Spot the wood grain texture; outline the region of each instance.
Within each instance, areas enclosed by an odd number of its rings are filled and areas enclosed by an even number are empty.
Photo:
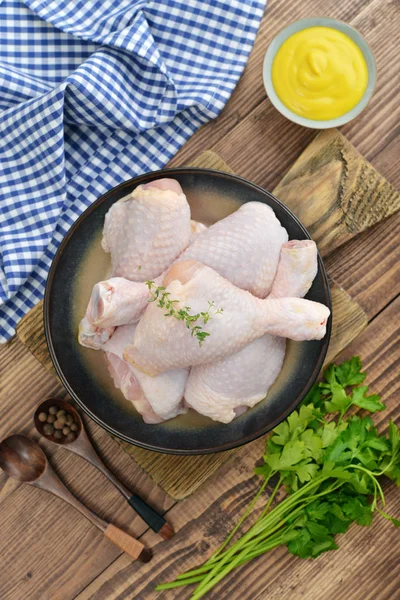
[[[116,438],[121,447],[138,462],[141,467],[175,500],[181,500],[194,492],[201,485],[224,463],[234,450],[213,455],[182,457],[156,453],[136,447]],[[333,323],[332,334],[327,359],[330,360],[358,335],[367,324],[367,318],[357,303],[352,300],[348,294],[332,281],[331,287],[333,306]],[[20,323],[17,329],[18,337],[32,352],[46,368],[53,369],[51,360],[47,348],[43,327],[42,303],[38,304]],[[229,167],[214,151],[206,151],[191,162],[191,166],[214,169],[224,171],[231,172]],[[303,215],[306,227],[313,221],[309,213]],[[340,226],[339,224],[337,238],[340,239]],[[307,200],[303,197],[299,207]],[[330,139],[324,146],[331,146]],[[298,213],[298,206],[291,209]],[[345,145],[351,146],[344,140]],[[295,189],[295,182],[291,188]],[[318,232],[318,226],[314,229]]]
[[[50,495],[10,479],[0,470],[0,595],[0,599],[70,600],[120,554],[119,550],[78,513]],[[33,427],[32,413],[39,400],[48,397],[66,397],[65,390],[51,373],[47,372],[21,342],[16,338],[0,348],[0,439],[14,432],[21,432],[37,440]],[[41,443],[53,467],[74,494],[98,515],[138,537],[147,527],[109,482],[95,469],[84,461],[61,448],[57,448],[41,439]],[[91,439],[102,458],[120,480],[131,490],[138,493],[162,514],[173,503],[165,495],[105,431],[89,419],[84,418]]]
[[[125,532],[114,525],[110,523],[107,527],[104,532],[105,537],[122,550],[122,551],[135,560],[139,559],[140,556],[145,548],[143,544],[136,539],[129,535]]]
[[[324,554],[316,560],[300,560],[292,556],[284,549],[277,549],[241,568],[229,576],[207,596],[207,600],[236,599],[313,600],[358,600],[363,597],[385,600],[397,598],[398,583],[395,573],[400,550],[400,537],[391,524],[376,517],[371,528],[353,526],[347,534],[338,537],[340,551]],[[251,475],[254,465],[262,454],[264,441],[259,440],[241,449],[196,495],[171,508],[167,513],[178,532],[171,545],[156,545],[154,557],[149,566],[130,565],[122,556],[78,596],[76,600],[127,600],[133,598],[148,600],[164,596],[153,593],[156,584],[173,578],[182,571],[204,561],[218,545],[243,512],[257,489],[257,478]],[[374,415],[374,421],[382,431],[390,418],[397,420],[400,415],[400,381],[397,375],[400,355],[400,324],[396,318],[400,309],[400,300],[396,300],[375,319],[338,359],[343,360],[353,355],[359,355],[368,374],[367,382],[372,392],[380,394],[388,409]],[[388,482],[384,487],[388,503],[387,510],[393,514],[400,514],[400,495],[394,483]],[[170,600],[189,600],[189,589],[168,590],[166,597]],[[148,545],[156,543],[154,536],[147,532],[141,540]]]
[[[388,302],[400,293],[400,254],[399,250],[400,228],[400,213],[396,213],[387,219],[364,232],[344,245],[324,259],[326,268],[331,275],[358,303],[370,319],[386,306]]]
[[[306,224],[322,255],[326,255],[355,235],[397,211],[400,207],[400,195],[355,149],[338,130],[334,129],[319,133],[312,143],[308,146],[275,189],[274,193]]]
[[[328,16],[338,18],[356,26],[374,48],[375,52],[382,49],[385,53],[388,40],[392,50],[396,45],[396,40],[400,39],[393,22],[390,41],[385,38],[385,32],[389,21],[393,21],[393,14],[396,10],[396,6],[380,0],[358,0],[338,2],[334,0],[293,0],[286,2],[279,0],[269,0],[264,18],[244,72],[232,96],[225,109],[217,119],[199,129],[174,157],[170,164],[176,166],[189,162],[203,150],[218,143],[251,113],[254,108],[264,101],[269,104],[263,84],[262,75],[262,64],[267,47],[277,33],[289,23],[307,16]],[[284,119],[279,119],[279,112],[272,110],[269,133],[282,126]],[[392,123],[385,122],[380,130],[382,134],[382,141],[392,130]],[[248,152],[251,147],[244,136],[244,144],[249,157],[243,157],[244,161],[257,158],[256,153]],[[385,65],[385,54],[378,61],[379,78]],[[375,146],[366,143],[364,150],[370,159]],[[368,116],[365,112],[356,121],[357,125],[368,122]],[[279,180],[279,174],[275,179],[268,181],[265,186],[270,190]],[[387,18],[384,13],[379,19],[375,18],[377,11],[390,13]],[[368,110],[375,110],[375,98],[373,98]],[[306,132],[304,128],[293,126],[293,131]],[[386,113],[386,109],[379,104],[379,113]],[[390,73],[389,77],[393,77],[393,67],[385,69]],[[296,157],[295,156],[287,162],[287,169]],[[282,161],[286,158],[280,153],[277,158]],[[378,91],[382,83],[378,80]],[[397,174],[397,181],[400,182],[400,175]],[[298,145],[297,156],[301,149]],[[268,154],[265,161],[269,162]]]
[[[52,371],[55,375],[55,371],[48,351],[46,339],[44,333],[43,300],[41,300],[19,323],[17,327],[17,335],[19,339],[32,353],[47,370]]]
[[[367,316],[359,305],[341,288],[332,280],[330,280],[330,286],[332,298],[332,329],[331,338],[325,362],[325,364],[330,362],[345,348],[364,330],[368,323]]]
[[[150,534],[145,535],[157,549],[150,568],[136,573],[129,557],[121,554],[82,518],[53,498],[10,480],[0,471],[0,596],[2,600],[89,600],[175,598],[171,595],[153,594],[154,580],[172,576],[182,569],[192,567],[216,547],[253,494],[256,485],[251,473],[255,461],[261,456],[264,443],[260,440],[236,452],[198,492],[174,508],[171,515],[173,525],[181,530],[172,545]],[[202,151],[212,147],[235,171],[268,189],[274,188],[316,133],[285,121],[272,107],[265,95],[261,77],[263,56],[273,36],[291,21],[311,15],[336,17],[353,25],[363,34],[374,51],[378,69],[377,87],[369,107],[355,120],[342,128],[342,132],[382,175],[396,187],[400,188],[399,149],[400,138],[398,129],[400,106],[396,95],[400,77],[397,55],[400,44],[398,0],[289,0],[268,0],[268,7],[246,69],[228,105],[217,119],[196,132],[171,162],[171,166],[187,164]],[[236,573],[216,599],[249,600],[398,600],[399,532],[377,519],[371,529],[354,528],[340,539],[340,551],[322,556],[316,561],[300,561],[277,552]],[[372,390],[383,393],[385,400],[399,404],[398,389],[399,355],[398,336],[393,329],[400,306],[387,304],[397,294],[399,268],[398,251],[399,221],[395,215],[351,240],[325,259],[330,275],[359,303],[370,319],[380,315],[346,350],[345,355],[360,353],[368,370]],[[30,431],[30,410],[44,396],[65,393],[54,377],[43,369],[18,339],[0,349],[0,437],[11,431]],[[51,456],[53,464],[74,492],[90,507],[106,518],[116,517],[120,526],[136,535],[140,534],[140,522],[99,473],[62,450]],[[90,422],[89,430],[107,463],[130,488],[139,490],[155,506],[166,509],[173,504],[108,434]],[[400,515],[398,490],[388,488],[389,511]],[[377,418],[385,422],[388,413],[380,413]],[[189,595],[185,590],[178,598],[188,600]],[[29,502],[35,511],[25,510]]]

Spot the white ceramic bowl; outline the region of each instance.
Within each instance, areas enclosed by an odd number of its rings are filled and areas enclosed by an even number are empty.
[[[345,23],[332,18],[322,17],[316,17],[300,20],[295,22],[280,31],[270,44],[264,58],[263,73],[264,85],[268,96],[275,108],[285,117],[293,122],[306,127],[317,129],[325,129],[342,126],[350,121],[359,115],[367,105],[373,93],[376,81],[376,66],[373,54],[367,43],[360,33]],[[295,113],[291,110],[280,100],[275,91],[272,81],[272,65],[278,50],[285,41],[294,34],[304,29],[317,26],[333,28],[347,35],[360,49],[366,62],[368,70],[368,82],[367,87],[362,98],[353,109],[347,112],[341,116],[330,120],[314,120],[303,117]]]

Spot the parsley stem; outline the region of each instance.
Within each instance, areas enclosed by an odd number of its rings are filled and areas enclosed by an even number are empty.
[[[199,576],[195,576],[185,579],[177,578],[175,581],[171,582],[163,583],[156,586],[155,591],[159,591],[176,588],[182,586],[193,584],[199,582],[203,579],[203,575],[197,575]]]
[[[385,474],[386,471],[389,470],[396,461],[397,455],[393,455],[390,461],[383,470],[377,473],[373,472],[373,474],[375,477],[379,477]]]
[[[330,474],[323,476],[319,476],[302,487],[284,500],[268,514],[256,523],[254,527],[263,527],[264,523],[268,520],[276,521],[281,519],[289,510],[294,505],[298,503],[299,499],[306,495],[315,487],[319,487],[323,481],[328,479],[332,476]],[[322,492],[321,495],[324,493],[329,493],[327,492]]]
[[[236,565],[236,557],[237,553],[244,550],[246,545],[254,544],[256,538],[268,528],[268,534],[280,528],[284,523],[284,518],[302,499],[307,493],[315,487],[319,487],[322,482],[330,478],[331,474],[318,477],[301,488],[291,496],[289,496],[269,513],[259,520],[226,552],[220,558],[216,563],[210,565],[212,568],[196,589],[200,591],[207,586],[212,579],[217,576],[218,571],[232,558]],[[336,483],[319,493],[312,496],[298,508],[298,511],[302,510],[310,502],[316,498],[330,493],[336,486],[339,487],[345,482],[340,482],[339,486]]]
[[[212,564],[220,560],[225,553],[221,554],[222,550],[226,547],[242,524],[247,517],[250,513],[257,501],[265,489],[269,481],[273,474],[271,474],[271,477],[264,481],[246,511],[231,532],[227,538],[223,543],[209,559],[205,562],[203,566],[186,572],[177,577],[177,579],[186,579],[188,576],[206,572],[208,570],[210,570]]]
[[[241,553],[237,556],[217,574],[212,578],[206,582],[205,580],[199,585],[191,596],[190,600],[198,600],[202,597],[218,583],[222,579],[233,570],[240,565],[249,560],[272,549],[277,546],[282,545],[283,541],[282,536],[273,543],[269,544],[262,548],[257,549],[252,556],[246,556],[246,553]]]
[[[249,552],[244,555],[236,567],[255,558],[284,543],[283,535],[279,533],[262,545],[258,545],[253,548],[252,552]],[[204,578],[204,573],[196,576],[188,577],[183,577],[183,575],[177,577],[175,581],[169,583],[161,584],[156,587],[156,591],[174,588],[199,582]],[[203,569],[199,569],[199,571],[204,571],[204,567]]]
[[[383,508],[385,505],[385,499],[382,488],[373,472],[370,471],[359,465],[350,464],[347,468],[352,468],[363,471],[364,472],[371,478],[375,489],[378,489],[379,494],[382,502]]]
[[[283,478],[281,475],[277,483],[272,492],[266,505],[266,506],[261,514],[260,519],[261,519],[267,514],[272,503],[276,495],[276,494],[281,486]],[[269,481],[270,477],[269,479],[266,481]]]
[[[211,558],[211,560],[207,562],[214,562],[217,557],[221,552],[228,544],[250,513],[255,505],[258,499],[265,489],[267,485],[270,478],[268,478],[260,487],[257,493],[241,518],[233,529],[228,536],[224,542]],[[271,499],[276,492],[276,487],[268,500],[267,507],[270,503]]]

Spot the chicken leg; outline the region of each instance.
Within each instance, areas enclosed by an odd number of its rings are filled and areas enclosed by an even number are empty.
[[[187,412],[187,408],[183,404],[183,394],[189,371],[188,369],[179,369],[167,371],[156,377],[150,377],[135,368],[123,359],[123,349],[132,338],[135,330],[136,324],[117,327],[111,339],[103,347],[109,363],[109,369],[116,387],[120,388],[125,397],[132,402],[147,423],[158,423],[173,418],[179,414]]]
[[[249,292],[239,289],[210,268],[194,261],[186,261],[173,266],[163,280],[171,299],[176,300],[175,307],[177,311],[190,309],[190,314],[208,313],[209,303],[214,302],[215,307],[224,311],[213,315],[205,327],[209,335],[201,346],[195,336],[191,336],[184,322],[173,317],[166,317],[164,310],[159,308],[156,303],[150,303],[136,329],[132,344],[128,345],[124,352],[124,358],[137,368],[152,376],[174,368],[183,367],[219,360],[240,350],[252,341],[267,333],[296,340],[321,339],[325,334],[327,321],[330,311],[325,305],[297,298],[274,298],[263,300],[256,298]]]
[[[193,366],[186,385],[185,394],[186,403],[198,412],[220,422],[230,423],[236,416],[264,399],[280,372],[284,361],[286,342],[284,338],[266,334],[247,345],[243,350],[217,362]],[[317,249],[315,243],[309,240],[292,240],[282,246],[278,268],[272,287],[271,297],[277,298],[286,296],[301,297],[307,293],[317,272]]]
[[[111,253],[112,276],[123,277],[132,281],[142,282],[155,278],[166,270],[188,245],[191,235],[190,209],[185,196],[178,182],[172,179],[161,179],[137,187],[130,195],[113,204],[106,215],[103,233],[102,246],[105,251]]]
[[[225,218],[212,225],[195,238],[192,243],[180,256],[176,261],[194,260],[202,263],[212,268],[239,288],[250,291],[254,295],[264,299],[270,292],[278,264],[282,244],[288,240],[287,232],[281,225],[274,212],[268,205],[258,202],[247,202],[236,211]]]

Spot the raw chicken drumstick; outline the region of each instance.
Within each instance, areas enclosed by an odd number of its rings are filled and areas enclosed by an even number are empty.
[[[271,293],[271,297],[295,297],[302,298],[307,294],[317,273],[318,267],[318,252],[315,242],[311,240],[290,240],[282,246],[278,266]]]
[[[136,369],[122,358],[124,348],[133,336],[136,325],[126,325],[118,327],[112,337],[104,346],[109,365],[109,369],[116,387],[120,388],[125,397],[130,400],[141,415],[146,423],[159,423],[188,411],[183,405],[183,394],[188,374],[188,369],[179,369],[168,371],[156,377],[150,377]]]
[[[270,292],[279,260],[281,246],[288,240],[287,232],[281,225],[274,212],[268,205],[258,202],[247,202],[236,211],[228,216],[212,225],[195,238],[193,242],[179,257],[177,262],[185,260],[194,260],[202,263],[212,268],[239,288],[250,291],[254,295],[264,299]]]
[[[133,282],[120,277],[115,277],[108,280],[97,283],[93,288],[90,300],[92,308],[92,314],[93,324],[98,327],[103,327],[118,326],[137,322],[147,305],[149,291],[145,283]]]
[[[81,345],[96,350],[101,349],[104,344],[109,340],[115,329],[115,326],[102,327],[96,326],[93,321],[93,301],[90,299],[85,315],[81,321],[80,321],[78,333],[78,340]]]
[[[84,318],[80,321],[78,339],[81,345],[98,350],[109,340],[116,326],[137,322],[148,304],[149,291],[145,283],[132,282],[123,278],[115,277],[94,285]]]
[[[209,302],[213,301],[218,309],[222,308],[224,313],[214,314],[207,324],[206,330],[211,336],[200,346],[195,336],[191,336],[184,322],[172,317],[166,317],[163,309],[152,303],[147,308],[136,329],[132,344],[128,345],[124,352],[124,358],[137,368],[152,376],[171,369],[199,364],[221,359],[242,349],[250,342],[266,333],[297,340],[320,339],[325,335],[327,319],[330,313],[329,309],[321,304],[301,299],[289,298],[260,300],[249,293],[236,287],[210,268],[194,261],[184,261],[171,268],[164,280],[164,285],[171,298],[179,302],[175,305],[176,311],[190,306],[190,315],[209,311]]]
[[[280,372],[284,361],[286,342],[284,338],[266,334],[252,342],[239,352],[222,360],[192,367],[185,389],[185,402],[198,412],[220,422],[230,423],[235,417],[264,399]],[[315,242],[308,240],[286,242],[282,247],[279,262],[270,297],[302,297],[307,293],[317,272],[317,250]]]
[[[102,246],[105,251],[111,253],[112,275],[140,282],[152,279],[164,272],[189,244],[191,233],[190,210],[186,197],[177,181],[172,179],[161,179],[137,187],[131,194],[115,203],[106,214],[103,233]]]
[[[121,277],[115,277],[110,279],[96,283],[93,288],[85,316],[81,322],[79,340],[81,344],[93,349],[101,349],[102,345],[107,341],[112,333],[111,328],[118,326],[137,322],[147,306],[150,296],[148,286],[143,282],[133,282]],[[201,223],[191,220],[191,240],[207,228]],[[155,285],[160,285],[163,277],[162,275],[154,279]],[[105,327],[109,331],[102,331]]]

